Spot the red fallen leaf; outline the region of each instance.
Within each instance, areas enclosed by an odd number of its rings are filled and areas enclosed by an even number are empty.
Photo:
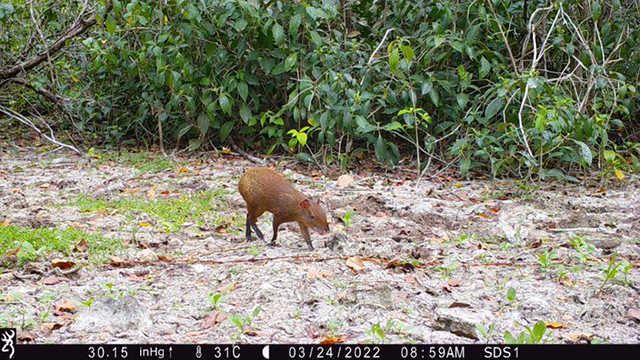
[[[61,312],[67,312],[74,313],[76,310],[75,304],[72,302],[68,301],[64,301],[64,302],[58,305],[57,305],[55,309]]]
[[[477,246],[478,249],[481,250],[483,249],[483,244],[482,243],[478,243]]]
[[[213,327],[225,320],[228,317],[224,314],[216,311],[206,317],[201,327],[203,329],[208,329]]]
[[[636,320],[640,320],[640,310],[638,309],[629,309],[628,312],[628,316],[629,316],[636,319]]]
[[[53,275],[43,279],[41,282],[45,285],[53,285],[57,284],[62,281],[66,281],[67,280],[66,278]]]
[[[448,307],[451,308],[470,308],[471,306],[471,305],[466,303],[460,302],[454,302]]]
[[[489,207],[489,211],[495,214],[499,213],[500,211],[499,209],[495,207],[491,207],[490,209]]]
[[[334,344],[343,343],[345,339],[344,336],[334,336],[330,335],[321,341],[320,342],[319,344],[324,345],[332,345]]]
[[[170,193],[170,191],[166,190],[162,191],[159,193],[162,195],[169,195]]]
[[[554,225],[549,225],[548,229],[549,228],[550,229],[554,229],[557,227]]]
[[[457,287],[461,285],[463,280],[454,278],[449,280],[448,279],[448,284],[453,287]]]
[[[68,260],[56,259],[51,261],[51,266],[54,268],[58,268],[63,269],[63,270],[72,268],[75,264],[75,262]]]

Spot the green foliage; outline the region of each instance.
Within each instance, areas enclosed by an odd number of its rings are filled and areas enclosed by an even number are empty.
[[[99,234],[90,234],[76,228],[71,227],[64,229],[57,229],[39,228],[33,229],[10,225],[8,226],[0,226],[0,254],[4,255],[16,249],[19,249],[16,255],[20,264],[27,262],[36,261],[50,255],[56,253],[62,256],[72,256],[75,245],[83,240],[87,240],[89,259],[92,262],[100,262],[106,259],[108,256],[117,252],[123,248],[122,243],[117,240],[104,237]]]
[[[577,170],[593,167],[610,170],[620,180],[626,171],[640,171],[640,148],[631,136],[639,128],[636,84],[640,73],[640,25],[638,3],[592,1],[593,7],[585,10],[577,0],[532,2],[526,14],[522,2],[451,1],[394,1],[390,2],[321,0],[268,2],[239,0],[168,1],[161,7],[149,0],[118,0],[108,15],[98,5],[98,24],[82,39],[64,51],[51,67],[43,67],[30,76],[34,85],[53,88],[70,99],[65,105],[78,116],[71,125],[88,140],[116,144],[158,143],[160,131],[166,143],[192,150],[228,143],[233,136],[265,152],[301,153],[300,159],[347,165],[351,155],[368,151],[384,164],[397,165],[404,154],[411,153],[423,169],[434,157],[441,162],[455,161],[462,176],[479,170],[493,177],[513,175],[576,181]],[[27,55],[42,49],[41,44],[28,49],[33,28],[28,4],[22,2],[0,3],[0,49],[0,70],[26,51]],[[46,21],[45,31],[53,38],[74,21],[82,3],[65,0],[54,11],[44,3],[35,9]],[[15,99],[10,105],[21,110],[29,102]],[[536,34],[535,48],[529,30]]]
[[[341,219],[347,229],[349,228],[352,222],[352,218],[354,213],[354,209],[352,207],[348,207],[345,213],[345,214]]]
[[[183,195],[178,198],[161,198],[150,200],[140,196],[124,197],[114,200],[99,198],[94,198],[84,195],[79,196],[74,204],[82,211],[101,211],[115,209],[127,214],[144,213],[152,217],[165,232],[177,232],[185,222],[190,221],[204,227],[204,222],[207,216],[215,216],[221,203],[221,196],[225,194],[225,190],[213,190],[199,192],[191,195]],[[222,223],[222,219],[215,218],[213,222],[217,225]]]
[[[546,325],[543,321],[538,321],[534,326],[532,330],[530,327],[525,327],[525,331],[520,332],[515,338],[508,330],[504,334],[504,340],[506,344],[537,344],[541,343],[544,337],[546,330]]]

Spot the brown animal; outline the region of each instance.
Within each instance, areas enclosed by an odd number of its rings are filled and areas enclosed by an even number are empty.
[[[298,222],[302,235],[307,243],[310,250],[314,250],[308,228],[313,228],[322,235],[330,230],[327,221],[326,215],[319,202],[313,201],[298,191],[276,171],[266,167],[260,168],[252,168],[246,171],[241,178],[238,185],[239,191],[247,204],[246,233],[247,241],[251,241],[251,228],[259,238],[264,241],[264,236],[257,226],[256,221],[265,211],[271,212],[273,216],[273,237],[270,244],[275,245],[279,225],[288,222]]]

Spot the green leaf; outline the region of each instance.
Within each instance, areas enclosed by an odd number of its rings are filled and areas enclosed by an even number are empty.
[[[231,115],[231,105],[229,97],[224,93],[221,93],[220,97],[219,98],[219,103],[223,112],[229,115]]]
[[[397,71],[399,62],[399,53],[397,49],[394,49],[389,56],[389,61],[388,59],[390,70],[393,74]]]
[[[423,96],[433,90],[433,84],[429,79],[422,84],[421,92]]]
[[[581,147],[581,155],[589,167],[592,163],[592,154],[591,150],[588,145],[587,145],[583,142],[575,140],[573,141]]]
[[[274,39],[277,44],[280,44],[284,42],[284,31],[283,27],[279,24],[275,23],[272,28],[272,32],[273,36]]]
[[[479,78],[481,79],[485,77],[490,71],[491,70],[491,66],[488,60],[484,57],[482,57],[479,72]]]
[[[207,114],[201,113],[197,120],[198,127],[202,134],[202,135],[206,135],[208,131],[210,125],[210,121],[206,115]]]
[[[465,109],[468,102],[469,97],[468,94],[464,93],[461,93],[456,95],[456,98],[458,105],[461,109]]]
[[[459,165],[460,169],[459,168],[460,173],[462,176],[466,176],[470,167],[471,163],[471,161],[469,158],[465,158],[461,160]]]
[[[602,14],[602,8],[599,1],[595,0],[597,1],[592,1],[591,6],[591,11],[593,20],[596,22],[599,20]]]
[[[415,55],[414,51],[413,50],[410,46],[404,45],[401,48],[402,51],[405,58],[410,62],[414,59]]]
[[[109,15],[105,23],[106,28],[107,30],[110,34],[114,34],[116,31],[116,22],[114,18],[110,15]]]
[[[312,156],[305,152],[302,152],[295,155],[300,160],[311,163],[315,162]]]
[[[446,38],[441,36],[435,36],[434,39],[434,44],[435,48],[438,48],[441,44],[445,42]]]
[[[248,85],[243,81],[239,81],[237,85],[237,90],[244,102],[245,101],[246,101],[248,94]]]
[[[285,59],[285,69],[287,72],[291,70],[292,67],[296,64],[297,60],[297,53],[294,53],[290,55]]]
[[[488,105],[485,111],[485,116],[487,119],[491,119],[503,108],[505,104],[505,100],[502,98],[496,98]]]
[[[505,331],[504,335],[504,339],[506,344],[516,344],[516,340],[509,331]]]
[[[298,29],[301,23],[301,19],[302,19],[300,14],[297,14],[291,18],[291,20],[289,24],[289,33],[292,35],[297,35],[298,33]]]
[[[614,151],[608,150],[604,150],[604,152],[603,154],[605,159],[608,163],[612,163],[614,160],[616,156],[616,154]]]
[[[202,143],[201,138],[195,138],[189,140],[189,145],[188,150],[191,151],[197,150],[201,145]]]
[[[298,132],[296,135],[296,137],[299,143],[303,146],[305,146],[307,142],[307,138],[308,138],[306,133],[302,132]]]
[[[234,121],[227,121],[221,128],[220,133],[220,138],[223,143],[232,130],[234,125]]]
[[[434,90],[433,90],[429,92],[429,96],[434,105],[437,107],[439,102],[439,97],[438,93]]]
[[[514,288],[510,287],[507,292],[507,300],[508,298],[509,302],[513,302],[515,300],[516,296],[516,290]]]
[[[250,118],[251,118],[252,114],[251,110],[247,104],[243,103],[240,107],[240,111],[239,112],[242,119],[245,123],[248,123]]]
[[[544,322],[540,321],[534,325],[532,337],[534,343],[539,343],[542,339],[546,331],[546,325]]]
[[[380,133],[375,144],[375,153],[378,160],[383,161],[386,157],[386,144],[384,140],[381,135]]]

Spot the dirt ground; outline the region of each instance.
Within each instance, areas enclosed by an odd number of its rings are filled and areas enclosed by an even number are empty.
[[[49,343],[308,343],[331,342],[362,343],[445,343],[504,342],[505,331],[517,335],[541,320],[548,325],[543,343],[640,343],[640,184],[636,180],[617,185],[525,184],[508,181],[468,181],[424,179],[418,184],[404,175],[364,172],[341,178],[310,171],[294,171],[287,164],[276,167],[304,193],[321,197],[334,233],[322,236],[312,232],[315,250],[309,252],[294,223],[281,227],[277,247],[243,241],[245,205],[236,188],[238,178],[251,163],[234,155],[215,155],[206,160],[184,158],[184,164],[163,171],[142,173],[131,166],[85,159],[60,152],[41,155],[32,150],[11,148],[0,152],[0,226],[76,228],[124,241],[125,247],[101,265],[87,262],[80,251],[64,258],[71,260],[71,267],[54,268],[58,254],[50,254],[36,262],[0,268],[0,314],[6,325],[20,328],[22,342]],[[220,211],[200,225],[188,222],[170,234],[143,213],[133,214],[136,222],[149,222],[132,230],[123,211],[80,211],[75,202],[79,195],[108,199],[139,195],[151,199],[194,193],[208,189],[224,189]],[[271,216],[266,214],[257,223],[269,239],[271,235]],[[606,270],[614,253],[618,273],[605,282]],[[342,220],[350,207],[353,211],[347,228]]]

